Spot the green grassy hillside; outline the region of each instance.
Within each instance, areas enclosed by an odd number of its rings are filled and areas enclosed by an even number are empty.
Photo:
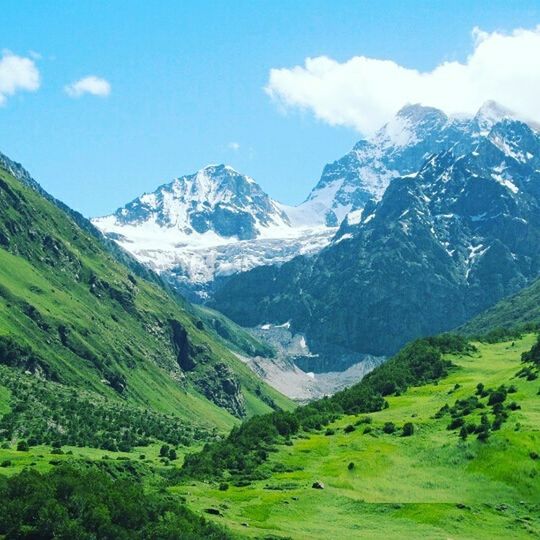
[[[182,421],[209,429],[227,430],[242,417],[269,412],[276,407],[291,408],[290,401],[263,383],[219,341],[208,332],[203,321],[191,312],[183,301],[170,295],[160,286],[135,275],[109,252],[99,238],[87,230],[88,224],[73,219],[71,214],[11,176],[6,170],[0,169],[0,364],[65,387],[81,389],[90,394],[89,403],[106,401],[172,416]],[[0,410],[21,399],[16,386],[7,391],[6,383],[0,391]]]
[[[188,481],[177,485],[171,491],[186,498],[188,505],[201,513],[210,508],[220,512],[215,521],[228,526],[239,535],[256,538],[271,536],[299,539],[356,538],[405,538],[458,539],[531,538],[540,536],[540,405],[538,369],[533,366],[523,373],[522,352],[530,350],[536,338],[528,334],[518,341],[493,344],[475,343],[476,351],[444,356],[454,364],[448,375],[436,382],[409,388],[405,393],[386,397],[389,407],[374,413],[344,416],[320,430],[305,431],[269,453],[268,463],[272,476],[236,486],[234,474],[212,483]],[[313,482],[322,482],[325,489],[312,489]],[[501,391],[506,396],[502,404],[498,404]]]
[[[529,324],[540,324],[540,280],[536,280],[532,285],[522,290],[516,294],[502,300],[494,306],[482,313],[460,328],[460,331],[471,335],[478,334],[482,334],[493,330],[497,328],[512,328],[520,325]]]

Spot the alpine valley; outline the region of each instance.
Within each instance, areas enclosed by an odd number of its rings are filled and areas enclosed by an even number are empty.
[[[433,108],[409,104],[372,136],[357,143],[348,155],[324,167],[321,178],[303,203],[293,208],[271,199],[254,180],[225,165],[210,165],[141,196],[110,215],[89,220],[48,194],[22,166],[0,153],[0,539],[141,539],[174,540],[378,538],[532,538],[540,536],[540,338],[540,132],[501,106],[489,101],[473,117],[450,117]]]

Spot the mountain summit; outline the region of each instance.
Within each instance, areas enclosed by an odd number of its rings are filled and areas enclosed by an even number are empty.
[[[95,223],[105,228],[117,226],[141,226],[166,228],[173,229],[178,232],[177,238],[195,236],[199,242],[199,236],[211,233],[226,238],[234,237],[240,240],[256,238],[265,230],[289,225],[288,217],[252,178],[239,173],[228,165],[210,165],[193,174],[178,178],[160,187],[152,193],[142,195],[108,217],[96,219]]]
[[[418,104],[408,104],[398,111],[394,118],[386,124],[372,137],[359,141],[350,152],[340,159],[325,166],[321,178],[306,200],[297,210],[314,215],[314,219],[331,226],[339,225],[350,211],[361,210],[370,200],[379,201],[392,179],[416,172],[429,156],[457,145],[468,149],[480,135],[486,135],[494,124],[504,119],[515,119],[514,114],[494,101],[487,101],[473,117],[450,117],[440,110]]]
[[[323,227],[296,226],[285,212],[286,208],[270,198],[252,178],[238,172],[228,165],[209,165],[193,174],[180,177],[150,193],[142,195],[110,215],[92,220],[94,225],[141,261],[160,273],[185,294],[193,298],[206,294],[206,287],[216,278],[252,268],[259,265],[281,263],[299,254],[318,250],[328,242],[333,231]]]

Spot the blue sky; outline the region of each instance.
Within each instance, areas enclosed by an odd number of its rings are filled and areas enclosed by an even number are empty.
[[[0,108],[0,151],[23,163],[48,191],[89,216],[106,214],[138,195],[180,175],[190,173],[207,164],[225,162],[254,177],[272,197],[292,205],[302,201],[319,178],[323,165],[345,154],[362,135],[349,122],[331,124],[309,110],[279,107],[264,90],[271,69],[302,66],[306,58],[324,55],[342,63],[357,55],[391,60],[405,67],[428,72],[444,61],[464,61],[473,48],[472,28],[478,27],[487,32],[509,32],[518,27],[532,28],[540,23],[540,2],[465,1],[443,2],[419,1],[301,1],[119,1],[3,0],[0,48],[19,56],[33,58],[41,79],[39,90],[11,94]],[[64,86],[92,74],[110,82],[111,92],[105,98],[88,94],[70,98]]]

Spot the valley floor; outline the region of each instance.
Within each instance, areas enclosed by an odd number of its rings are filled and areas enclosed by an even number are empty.
[[[540,534],[540,379],[530,381],[515,375],[522,368],[521,353],[530,349],[536,337],[529,335],[514,343],[476,344],[478,351],[467,355],[450,357],[456,366],[447,377],[438,383],[409,389],[405,394],[388,398],[389,408],[370,414],[371,423],[366,423],[364,415],[344,417],[321,431],[302,435],[294,439],[291,446],[281,446],[271,455],[272,477],[243,487],[234,486],[230,480],[228,490],[220,491],[218,483],[188,482],[168,488],[172,495],[184,499],[192,510],[226,527],[240,538],[345,539],[367,538],[372,539],[404,538],[457,539],[539,538]],[[64,446],[60,455],[52,453],[50,447],[36,446],[23,453],[13,447],[0,449],[0,474],[12,475],[27,467],[46,471],[64,462],[92,462],[118,474],[142,478],[148,491],[163,489],[163,482],[182,463],[182,454],[197,448],[180,448],[177,460],[170,462],[160,457],[160,444],[119,452]],[[448,430],[449,414],[434,416],[443,407],[474,395],[478,382],[494,390],[501,385],[514,386],[516,391],[508,394],[505,405],[515,401],[520,408],[508,411],[508,420],[483,443],[473,433],[464,441],[459,438],[459,429]],[[491,420],[491,408],[486,406],[466,416],[466,421],[478,424],[481,412],[488,412]],[[0,386],[0,413],[8,411],[9,392]],[[414,434],[402,437],[402,428],[405,422],[413,422]],[[395,423],[396,431],[389,435],[382,427],[389,422]],[[325,489],[312,489],[313,482],[321,482]]]
[[[371,415],[371,433],[364,433],[365,425],[356,423],[363,417],[345,417],[329,427],[331,431],[314,433],[296,439],[291,447],[282,446],[271,458],[275,471],[271,479],[257,481],[246,487],[231,487],[221,492],[216,484],[192,483],[171,488],[173,492],[184,497],[191,508],[204,514],[208,508],[219,510],[221,516],[208,516],[243,536],[258,538],[269,536],[298,539],[401,538],[459,539],[529,538],[540,537],[540,410],[539,383],[515,376],[521,368],[521,353],[531,348],[535,337],[526,335],[522,340],[491,345],[477,344],[478,351],[469,356],[450,357],[457,367],[442,382],[408,390],[405,395],[388,398],[389,408]],[[472,434],[464,442],[458,437],[459,430],[448,430],[449,415],[433,417],[446,404],[452,407],[456,401],[474,395],[479,382],[487,388],[514,385],[517,391],[508,395],[508,400],[517,402],[521,409],[510,411],[508,420],[483,443]],[[413,422],[415,430],[411,437],[401,437],[401,428],[405,422]],[[391,421],[399,428],[392,434],[383,433],[382,426]],[[468,421],[478,421],[481,412],[477,411],[466,417]],[[315,481],[324,483],[324,489],[312,489]]]

